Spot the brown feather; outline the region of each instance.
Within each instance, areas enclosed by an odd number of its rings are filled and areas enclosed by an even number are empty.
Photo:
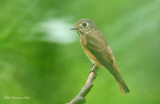
[[[129,90],[127,86],[120,75],[117,67],[115,61],[115,59],[113,55],[112,51],[107,43],[104,39],[100,32],[96,33],[91,32],[90,34],[82,35],[80,39],[81,39],[81,43],[82,47],[86,54],[92,62],[96,65],[100,67],[102,67],[102,66],[108,69],[112,74],[116,80],[121,91],[123,94],[123,90],[126,92],[126,93],[130,91]],[[122,87],[123,89],[122,91]]]

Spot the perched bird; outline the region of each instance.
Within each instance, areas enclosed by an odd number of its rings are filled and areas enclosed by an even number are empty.
[[[123,90],[126,94],[127,92],[128,94],[129,90],[123,79],[120,74],[117,67],[115,62],[115,58],[114,57],[111,49],[104,38],[101,33],[96,26],[96,24],[90,20],[85,18],[80,20],[79,20],[77,24],[72,28],[72,30],[76,30],[80,37],[80,43],[85,53],[88,57],[92,63],[99,67],[103,67],[108,69],[111,74],[113,75],[117,82],[122,94],[123,94]]]

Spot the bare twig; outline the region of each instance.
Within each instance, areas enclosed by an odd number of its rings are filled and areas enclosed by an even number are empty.
[[[93,65],[92,69],[91,70],[88,78],[85,85],[83,87],[77,96],[69,103],[66,104],[82,104],[86,102],[85,97],[89,92],[93,86],[92,81],[93,83],[93,81],[96,77],[97,72],[98,68],[96,65]]]

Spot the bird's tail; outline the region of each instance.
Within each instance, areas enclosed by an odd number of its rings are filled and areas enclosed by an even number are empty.
[[[129,93],[129,89],[123,79],[119,73],[120,72],[116,72],[116,74],[114,76],[117,82],[122,94],[123,94],[123,90],[125,93]]]
[[[114,62],[113,66],[112,66],[108,68],[109,70],[112,74],[116,80],[120,89],[122,94],[123,94],[123,90],[125,93],[129,93],[129,89],[121,76],[115,63]]]

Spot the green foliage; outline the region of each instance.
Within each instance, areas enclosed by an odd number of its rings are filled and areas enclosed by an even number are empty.
[[[122,96],[116,82],[107,70],[102,68],[99,72],[91,92],[87,96],[87,104],[152,104],[159,104],[160,82],[159,78],[160,72],[160,54],[160,15],[159,10],[160,0],[101,0],[67,0],[69,1],[59,0],[2,0],[0,4],[0,100],[1,104],[63,104],[68,102],[73,99],[83,86],[88,76],[89,70],[92,64],[85,55],[79,43],[79,38],[76,32],[69,30],[80,18],[89,18],[95,22],[107,40],[112,49],[115,56],[118,67],[131,92]],[[24,99],[19,98],[15,99],[15,97],[20,97]]]

